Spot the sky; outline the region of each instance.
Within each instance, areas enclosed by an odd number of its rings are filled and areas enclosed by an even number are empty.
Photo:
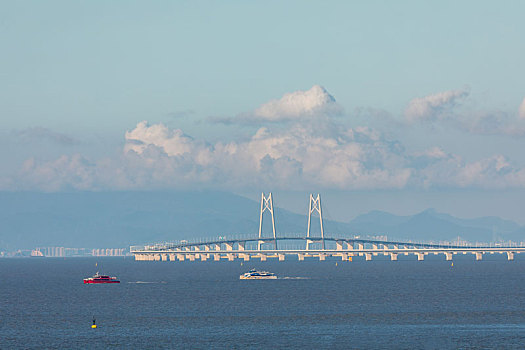
[[[374,1],[355,3],[347,1],[17,1],[0,1],[0,191],[101,191],[171,189],[208,189],[229,191],[257,199],[262,191],[274,191],[285,207],[300,213],[309,192],[324,193],[334,218],[344,220],[373,209],[408,215],[430,207],[462,217],[497,215],[525,224],[525,83],[524,1],[451,1]]]

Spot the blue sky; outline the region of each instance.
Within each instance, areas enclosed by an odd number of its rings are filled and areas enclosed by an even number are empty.
[[[377,199],[352,208],[352,212],[379,209],[408,213],[431,206],[460,215],[500,214],[520,221],[522,214],[517,208],[525,204],[516,194],[489,204],[496,192],[521,193],[525,188],[525,107],[519,109],[525,97],[524,62],[525,4],[521,1],[490,2],[476,1],[375,1],[356,3],[345,1],[159,1],[155,2],[29,1],[0,1],[0,161],[0,188],[7,190],[105,190],[167,188],[214,188],[246,194],[272,189],[289,195],[303,191],[325,191],[341,204],[356,191]],[[446,204],[449,193],[463,193],[462,199],[473,206]],[[394,205],[397,198],[411,198]]]

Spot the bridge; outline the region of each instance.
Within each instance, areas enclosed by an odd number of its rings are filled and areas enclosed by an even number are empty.
[[[185,240],[175,242],[129,247],[136,261],[205,261],[210,260],[215,261],[240,259],[245,262],[254,259],[265,261],[271,258],[283,261],[289,256],[293,256],[301,261],[311,257],[323,261],[330,257],[335,257],[344,261],[351,261],[355,257],[363,257],[367,261],[378,255],[389,256],[392,261],[397,260],[399,255],[414,255],[418,261],[424,260],[426,255],[444,255],[445,259],[451,261],[456,254],[473,254],[476,260],[482,260],[484,254],[506,254],[509,261],[514,259],[514,255],[525,251],[525,245],[477,244],[440,244],[407,242],[365,238],[358,236],[329,236],[324,234],[323,220],[320,195],[314,196],[310,195],[307,230],[306,234],[276,234],[272,194],[266,196],[262,193],[261,198],[259,229],[259,234],[231,237],[222,237],[196,240],[189,242]],[[263,218],[266,211],[271,215],[272,236],[263,235]],[[318,215],[320,232],[314,236],[311,232],[311,222],[314,215]]]

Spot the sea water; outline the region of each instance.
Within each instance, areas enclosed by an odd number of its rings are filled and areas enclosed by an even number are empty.
[[[454,266],[442,256],[429,256],[421,263],[409,256],[393,262],[381,256],[371,261],[342,262],[337,260],[316,261],[216,262],[136,262],[130,258],[38,258],[0,259],[0,349],[35,348],[63,349],[112,348],[138,349],[187,348],[197,349],[216,348],[232,349],[289,348],[316,349],[331,348],[449,349],[510,348],[523,349],[525,345],[525,257],[517,256],[515,261],[506,261],[506,255],[485,255],[484,261],[475,261],[473,255],[455,256]],[[121,284],[84,285],[82,280],[98,271],[120,278]],[[252,268],[263,269],[276,273],[278,280],[239,280],[239,275]],[[90,327],[94,317],[98,326],[95,330]]]

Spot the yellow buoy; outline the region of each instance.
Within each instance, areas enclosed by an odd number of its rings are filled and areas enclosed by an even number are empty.
[[[91,327],[93,329],[97,328],[96,321],[94,317],[93,319],[93,323]]]
[[[452,268],[454,265],[452,261],[451,266]]]
[[[338,263],[336,261],[335,266],[338,266]]]

